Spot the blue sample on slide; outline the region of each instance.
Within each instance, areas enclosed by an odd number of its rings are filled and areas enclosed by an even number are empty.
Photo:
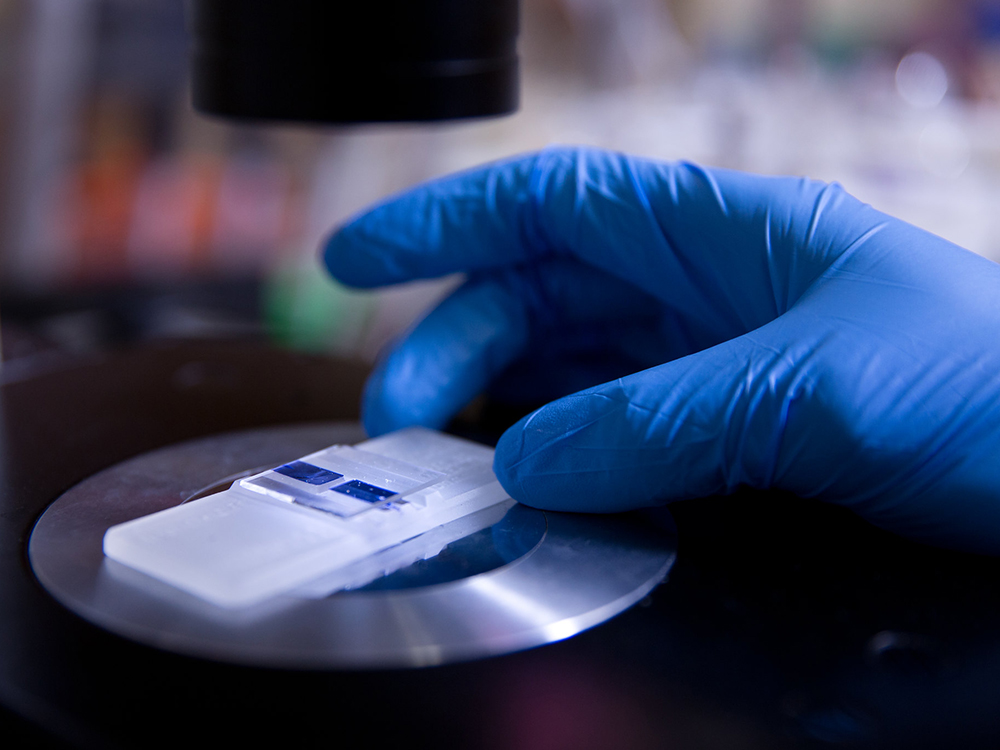
[[[332,488],[333,491],[372,503],[379,502],[393,496],[396,492],[368,484],[359,480],[354,480]]]
[[[322,485],[340,478],[344,475],[324,469],[302,461],[295,461],[276,468],[274,471],[285,476],[304,482],[311,485]]]

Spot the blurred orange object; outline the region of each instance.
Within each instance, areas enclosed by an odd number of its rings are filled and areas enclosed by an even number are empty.
[[[148,158],[144,144],[142,121],[135,107],[122,99],[111,96],[99,98],[93,105],[85,135],[84,158],[80,166],[70,172],[68,179],[68,233],[71,245],[76,249],[77,262],[74,277],[83,282],[107,282],[118,281],[128,277],[127,242],[131,225],[137,185]]]
[[[149,162],[137,186],[128,241],[128,257],[131,274],[142,277],[177,276],[205,271],[209,268],[222,167],[222,158],[209,154],[180,153],[161,156]]]

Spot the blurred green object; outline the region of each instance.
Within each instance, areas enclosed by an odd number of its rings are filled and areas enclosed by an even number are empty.
[[[373,292],[349,289],[332,279],[318,266],[291,265],[279,268],[264,282],[263,301],[265,322],[270,336],[280,344],[296,349],[314,352],[331,351],[347,355],[356,355],[376,306],[376,298]]]

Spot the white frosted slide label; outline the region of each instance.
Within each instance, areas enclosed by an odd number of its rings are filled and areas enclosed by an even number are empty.
[[[343,588],[363,585],[408,563],[434,555],[448,543],[495,522],[512,502],[493,475],[491,448],[423,428],[409,428],[353,446],[333,446],[234,483],[225,491],[112,527],[104,535],[105,556],[224,608],[248,607],[276,595],[293,593],[305,596],[323,596]]]

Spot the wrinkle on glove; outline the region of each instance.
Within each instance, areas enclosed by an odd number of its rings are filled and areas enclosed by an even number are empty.
[[[380,364],[366,391],[363,419],[373,434],[417,423],[440,428],[468,401],[513,367],[522,377],[536,361],[539,383],[565,377],[563,395],[510,428],[496,447],[495,472],[515,500],[547,509],[611,512],[731,491],[740,485],[778,488],[844,505],[880,526],[918,540],[973,551],[1000,554],[1000,266],[872,208],[833,185],[795,178],[763,177],[681,163],[661,163],[593,149],[556,148],[447,177],[395,197],[355,219],[332,236],[324,251],[329,270],[347,284],[374,286],[465,271],[470,279],[419,324]],[[593,361],[638,367],[583,391],[561,366],[584,347]],[[642,342],[642,357],[624,357],[624,341]]]

